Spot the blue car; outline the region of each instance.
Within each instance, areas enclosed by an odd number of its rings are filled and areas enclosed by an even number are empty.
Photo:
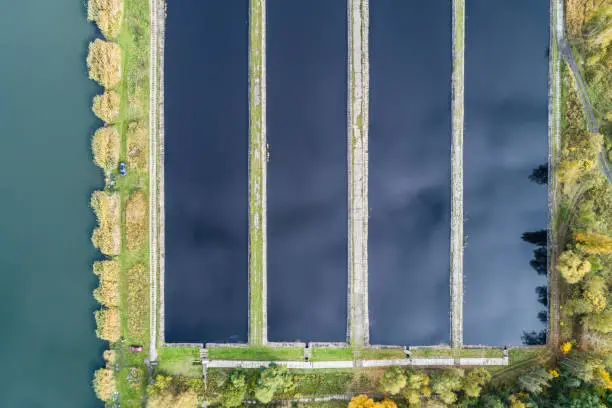
[[[120,162],[119,167],[119,172],[121,176],[125,176],[127,171],[127,167],[125,162]]]

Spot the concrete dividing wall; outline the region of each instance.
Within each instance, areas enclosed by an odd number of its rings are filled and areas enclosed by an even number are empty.
[[[348,204],[349,214],[348,255],[349,259],[348,266],[349,271],[348,286],[348,342],[355,346],[363,346],[369,344],[368,281],[368,219],[369,215],[368,198],[368,142],[369,104],[369,60],[368,43],[369,21],[369,0],[348,0],[348,138],[347,142],[348,152]]]

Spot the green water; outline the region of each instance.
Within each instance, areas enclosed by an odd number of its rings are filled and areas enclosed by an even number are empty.
[[[92,164],[89,151],[90,132],[98,124],[90,111],[90,101],[98,89],[87,77],[85,62],[88,41],[94,36],[94,29],[86,20],[84,2],[80,0],[21,0],[3,2],[0,17],[0,374],[0,407],[15,408],[74,408],[100,407],[90,386],[93,370],[101,364],[102,343],[95,339],[92,311],[97,307],[90,293],[97,283],[91,271],[91,263],[97,255],[88,238],[95,221],[88,205],[89,194],[102,183],[102,174]]]

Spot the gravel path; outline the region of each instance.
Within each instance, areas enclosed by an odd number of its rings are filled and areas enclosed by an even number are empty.
[[[348,91],[348,180],[349,184],[348,195],[349,221],[348,254],[349,258],[348,307],[348,341],[354,346],[360,347],[369,344],[368,285],[368,219],[369,215],[368,196],[368,161],[369,71],[368,36],[369,28],[369,0],[348,0],[348,76],[349,80]]]

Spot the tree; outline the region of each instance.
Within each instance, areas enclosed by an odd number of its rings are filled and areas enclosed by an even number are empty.
[[[240,406],[245,396],[247,390],[246,377],[244,373],[240,371],[232,371],[229,375],[221,394],[221,402],[224,407],[236,407]]]
[[[125,217],[126,243],[129,250],[136,250],[142,247],[146,240],[148,232],[147,224],[148,216],[148,202],[146,194],[142,191],[137,191],[131,195],[127,201],[125,209]]]
[[[583,257],[571,250],[566,250],[558,256],[557,270],[569,284],[574,284],[580,281],[591,269],[591,265],[589,261]]]
[[[120,31],[124,5],[122,0],[88,0],[88,21],[95,21],[103,35],[108,39],[112,39],[118,36]]]
[[[557,171],[558,181],[564,184],[570,184],[575,182],[584,172],[589,170],[594,167],[594,162],[590,160],[564,160],[559,163]]]
[[[401,367],[397,366],[392,366],[387,369],[384,373],[380,380],[381,385],[383,390],[390,393],[394,395],[399,393],[401,389],[406,386],[406,377]]]
[[[460,390],[462,386],[462,378],[464,373],[462,370],[454,369],[452,370],[443,370],[435,373],[432,377],[432,391],[439,396],[442,401],[447,404],[452,404],[457,400],[457,396],[456,392]]]
[[[367,397],[367,395],[362,394],[360,395],[354,396],[350,401],[348,405],[348,408],[375,408],[376,406],[374,402],[371,398]]]
[[[95,191],[92,195],[91,202],[91,206],[95,213],[98,221],[98,225],[94,230],[92,236],[92,241],[95,247],[99,249],[104,255],[118,255],[121,247],[120,218],[120,199],[118,194],[110,194],[103,191]]]
[[[608,293],[606,280],[600,276],[592,276],[584,282],[583,290],[583,294],[586,300],[590,302],[595,312],[600,312],[604,310],[607,304],[607,293]]]
[[[113,370],[109,368],[103,368],[96,370],[94,374],[93,385],[96,396],[102,401],[106,401],[110,400],[113,395],[116,391],[116,383],[114,375]]]
[[[114,342],[118,341],[121,335],[121,324],[119,312],[116,307],[111,307],[109,308],[103,308],[94,312],[95,319],[97,327],[96,332],[97,336],[102,339],[110,342]]]
[[[482,368],[478,368],[468,372],[463,378],[463,383],[462,388],[466,395],[470,397],[477,398],[480,394],[484,385],[491,379],[491,375],[488,370]]]
[[[411,406],[419,406],[421,401],[421,395],[418,391],[417,389],[412,389],[406,388],[402,390],[402,395],[407,401]]]
[[[585,320],[588,327],[599,332],[604,333],[608,333],[612,332],[612,310],[608,310],[601,313],[588,315]]]
[[[565,302],[564,308],[567,314],[571,316],[581,315],[593,312],[593,305],[587,299],[581,298],[574,298],[570,299]]]
[[[103,169],[110,170],[116,168],[118,164],[120,152],[120,137],[116,128],[107,126],[98,129],[94,134],[92,140],[92,150],[94,158],[94,162]]]
[[[192,390],[181,391],[176,394],[168,391],[156,394],[150,396],[147,402],[147,408],[166,408],[170,407],[175,408],[198,408],[198,398],[196,393]]]
[[[397,408],[397,406],[395,402],[394,401],[387,398],[386,398],[381,401],[376,403],[375,402],[375,407],[378,408]]]
[[[612,253],[612,238],[604,234],[593,232],[577,232],[574,236],[578,248],[589,254],[607,254]]]
[[[106,91],[101,95],[94,96],[92,110],[96,116],[106,123],[108,124],[113,123],[117,120],[120,110],[120,94],[114,91]]]
[[[539,184],[543,185],[548,183],[548,165],[546,164],[542,164],[535,168],[532,172],[529,177],[529,181],[530,180],[538,184]]]
[[[104,87],[108,89],[116,87],[121,80],[121,49],[117,43],[97,39],[89,44],[89,55],[87,55],[87,66],[89,69],[89,77]]]
[[[94,261],[93,273],[99,276],[99,286],[95,289],[93,294],[95,299],[101,304],[108,307],[119,305],[119,274],[120,266],[118,261],[114,260]]]
[[[551,374],[547,372],[545,368],[540,366],[533,369],[529,372],[522,375],[518,378],[518,383],[521,389],[531,393],[537,393],[541,392],[544,388],[548,387],[549,383],[552,378]]]
[[[257,400],[265,404],[269,403],[273,398],[275,392],[289,388],[292,384],[292,378],[287,368],[283,366],[271,365],[271,366],[261,371],[254,390],[254,395]]]

